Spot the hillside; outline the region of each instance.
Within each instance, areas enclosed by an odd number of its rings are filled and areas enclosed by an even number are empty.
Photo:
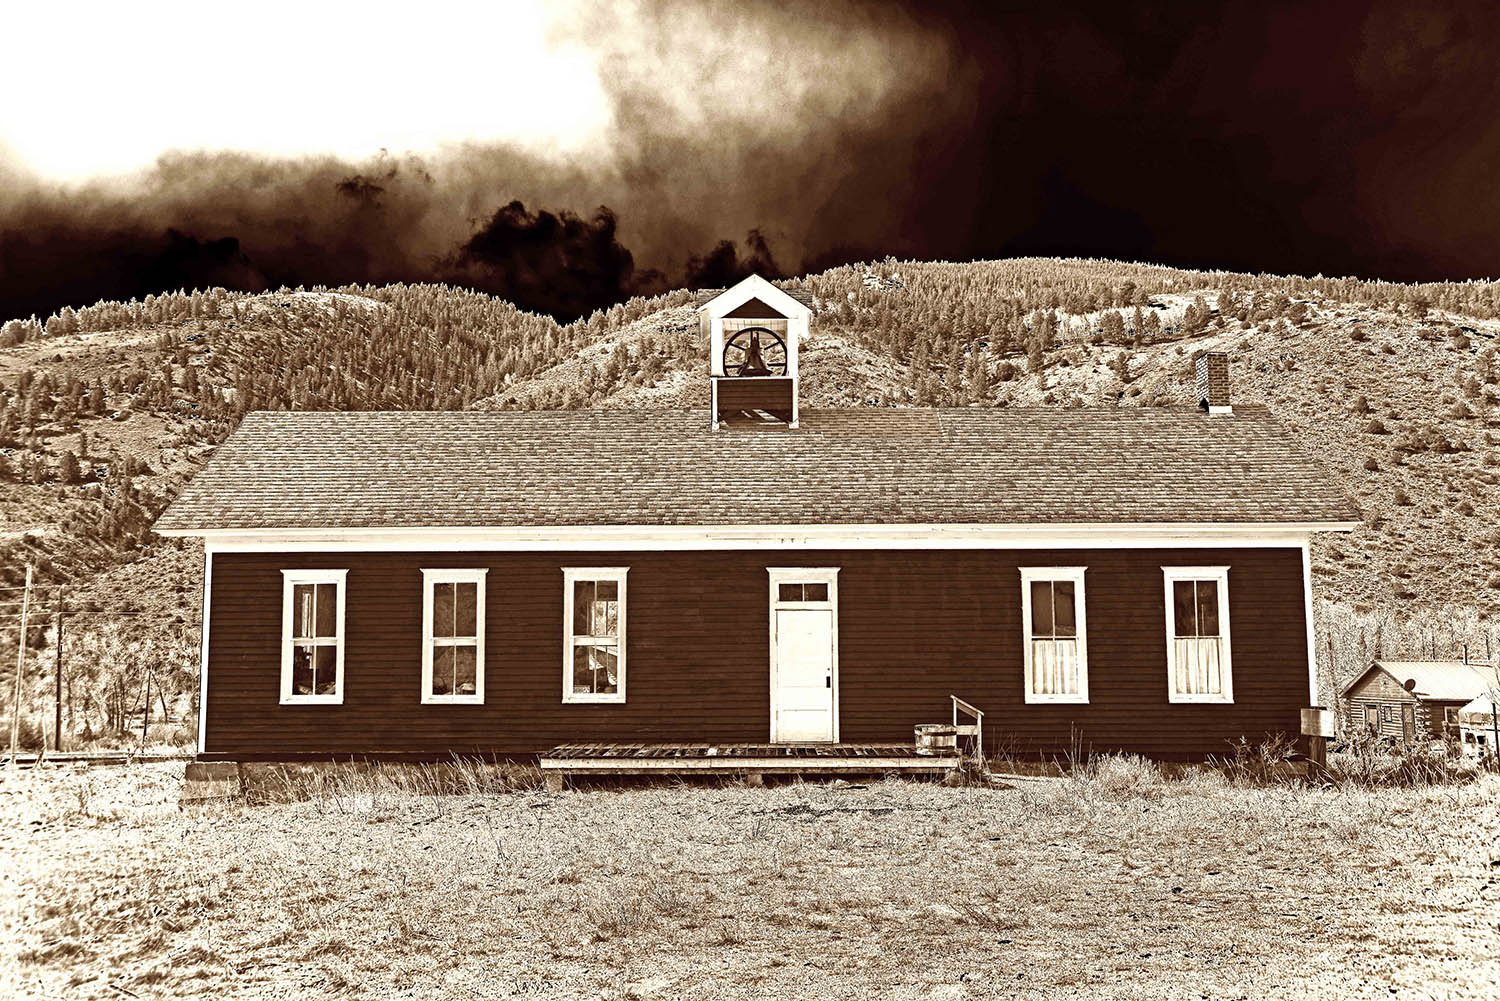
[[[1237,400],[1265,402],[1317,452],[1365,511],[1365,524],[1349,536],[1318,541],[1313,560],[1319,595],[1362,623],[1410,618],[1476,643],[1500,608],[1500,284],[1424,285],[1208,273],[1099,261],[1031,259],[963,264],[888,261],[836,269],[796,281],[818,302],[812,339],[803,350],[804,398],[809,405],[1150,406],[1192,402],[1192,351],[1213,347],[1231,352]],[[69,643],[96,642],[95,633],[151,650],[187,700],[196,634],[198,557],[191,546],[150,536],[149,522],[248,409],[620,408],[705,405],[704,355],[688,291],[628,302],[567,326],[482,295],[444,287],[399,285],[247,295],[216,290],[65,310],[45,321],[9,321],[0,330],[0,588],[15,588],[30,561],[44,584],[68,584],[68,607],[79,612]],[[18,591],[0,589],[0,618],[14,640]]]

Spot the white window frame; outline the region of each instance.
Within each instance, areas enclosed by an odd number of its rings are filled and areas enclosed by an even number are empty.
[[[1028,704],[1085,704],[1089,703],[1085,583],[1085,567],[1020,567],[1021,585],[1021,603],[1024,671],[1023,675],[1024,701]],[[1034,693],[1033,688],[1033,655],[1031,583],[1066,581],[1074,583],[1076,638],[1078,652],[1079,692],[1075,694]]]
[[[837,743],[840,739],[840,702],[838,581],[839,567],[768,567],[769,591],[770,725],[770,743],[781,743],[778,731],[779,701],[779,674],[777,632],[777,610],[828,609],[831,614],[831,636],[832,650],[830,683],[832,707],[831,741]],[[784,583],[823,583],[828,590],[828,600],[781,600],[778,587]]]
[[[486,577],[488,569],[423,568],[423,618],[421,696],[421,704],[483,704],[485,688]],[[471,640],[466,637],[438,637],[434,635],[434,585],[472,583],[476,585],[476,636]],[[434,650],[439,645],[454,647],[471,645],[475,650],[475,694],[432,694]]]
[[[562,702],[566,704],[622,704],[626,702],[627,575],[630,567],[564,567],[563,572],[564,607],[563,611]],[[574,651],[578,645],[591,645],[582,641],[573,634],[574,610],[574,583],[579,580],[612,581],[617,584],[618,594],[617,633],[617,691],[613,693],[573,693],[573,667]]]
[[[1166,673],[1168,698],[1170,703],[1193,704],[1233,704],[1231,640],[1229,610],[1229,566],[1163,566],[1166,637]],[[1176,665],[1174,597],[1173,592],[1175,582],[1212,581],[1217,583],[1220,647],[1220,661],[1223,681],[1221,694],[1181,693],[1176,692]]]
[[[345,622],[347,569],[283,569],[283,576],[281,681],[280,686],[280,703],[284,705],[318,704],[331,705],[342,704],[344,700]],[[336,584],[336,635],[331,643],[324,640],[317,640],[314,645],[335,647],[335,694],[298,695],[293,693],[293,596],[296,585]]]

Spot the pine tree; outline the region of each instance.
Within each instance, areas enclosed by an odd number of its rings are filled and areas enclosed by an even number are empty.
[[[1042,334],[1036,332],[1027,342],[1027,367],[1029,372],[1040,376],[1045,364]]]
[[[64,484],[76,484],[82,480],[82,475],[77,457],[71,450],[65,450],[61,455],[59,461],[59,476]]]
[[[1146,314],[1145,320],[1144,331],[1145,338],[1149,341],[1154,340],[1160,336],[1161,330],[1161,321],[1156,311],[1152,310]]]
[[[1125,328],[1123,319],[1118,311],[1110,310],[1101,316],[1101,332],[1105,342],[1113,344],[1122,342],[1125,337]]]

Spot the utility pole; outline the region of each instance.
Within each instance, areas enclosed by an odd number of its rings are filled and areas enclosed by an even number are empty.
[[[64,612],[65,588],[59,584],[57,594],[56,625],[56,655],[54,733],[54,751],[62,752],[63,661]]]
[[[33,576],[33,567],[28,564],[26,572],[18,645],[18,651],[14,701],[12,711],[12,724],[10,742],[10,760],[9,765],[13,770],[17,765],[17,757],[26,647],[26,634],[29,612],[29,605]]]

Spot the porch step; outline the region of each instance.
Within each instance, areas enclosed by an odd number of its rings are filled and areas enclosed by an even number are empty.
[[[623,776],[728,773],[757,781],[765,776],[897,773],[945,775],[960,765],[958,754],[919,752],[915,744],[871,744],[855,743],[821,744],[593,744],[562,744],[541,756],[539,763],[549,788],[560,789],[566,776]]]

